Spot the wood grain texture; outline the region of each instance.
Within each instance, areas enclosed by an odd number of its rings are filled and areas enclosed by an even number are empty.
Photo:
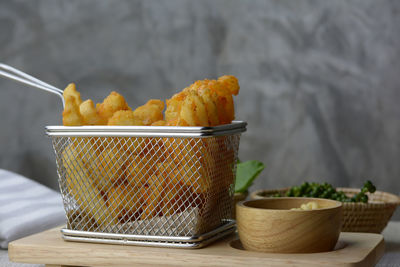
[[[340,247],[336,250],[331,252],[307,254],[273,254],[248,251],[241,249],[237,244],[237,236],[233,235],[202,249],[194,250],[113,245],[67,242],[62,239],[59,229],[57,228],[12,242],[9,246],[9,256],[11,261],[26,263],[37,263],[53,265],[104,266],[215,266],[280,266],[360,266],[365,267],[372,266],[378,262],[384,251],[384,245],[383,236],[376,234],[342,233],[339,241]],[[232,247],[231,242],[236,248]]]
[[[249,250],[261,252],[286,253],[310,253],[330,251],[334,248],[339,236],[342,217],[342,206],[341,202],[323,199],[309,198],[270,198],[264,199],[246,201],[237,204],[237,222],[239,235],[244,247]],[[289,210],[292,208],[298,208],[302,205],[312,201],[316,202],[320,208],[315,210]]]

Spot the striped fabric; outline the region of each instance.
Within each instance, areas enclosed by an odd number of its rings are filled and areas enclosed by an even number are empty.
[[[42,185],[27,178],[12,172],[0,169],[0,248],[7,249],[8,243],[19,238],[48,229],[65,223],[65,215],[62,203],[62,199],[60,194]]]

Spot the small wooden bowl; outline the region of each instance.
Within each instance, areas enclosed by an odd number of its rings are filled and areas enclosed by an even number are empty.
[[[333,250],[338,239],[340,232],[342,217],[342,203],[337,201],[324,199],[310,198],[273,198],[269,199],[263,199],[240,202],[236,205],[236,211],[238,231],[243,247],[247,250],[262,252],[287,253],[307,253],[324,252]],[[307,203],[312,201],[317,202],[321,208],[314,210],[289,210],[292,208],[298,208],[303,204]]]

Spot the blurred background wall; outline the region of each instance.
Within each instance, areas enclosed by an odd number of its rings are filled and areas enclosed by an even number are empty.
[[[18,68],[61,88],[74,81],[84,97],[100,101],[114,89],[126,97],[131,107],[141,105],[151,98],[166,99],[197,79],[214,78],[226,74],[237,75],[242,89],[236,100],[237,119],[248,121],[248,131],[241,137],[240,160],[258,159],[268,166],[251,189],[285,187],[307,181],[326,181],[335,185],[360,187],[366,179],[371,179],[379,189],[399,194],[400,190],[400,71],[400,1],[350,0],[310,1],[302,0],[204,0],[200,1],[180,0],[112,0],[1,0],[0,5],[0,61]],[[57,188],[56,166],[50,140],[44,134],[44,126],[61,124],[61,102],[56,96],[0,78],[0,167],[23,174],[53,188]]]

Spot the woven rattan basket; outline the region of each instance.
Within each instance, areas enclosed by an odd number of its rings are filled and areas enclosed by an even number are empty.
[[[381,233],[386,226],[398,205],[400,205],[400,197],[386,192],[377,191],[372,194],[368,193],[369,199],[369,203],[343,203],[343,217],[342,232],[358,232]],[[277,193],[284,194],[289,188],[282,188],[284,189],[266,190],[259,190],[250,194],[250,199],[260,199],[270,197]],[[360,189],[348,188],[336,188],[342,191],[347,195],[352,196],[360,191]]]

